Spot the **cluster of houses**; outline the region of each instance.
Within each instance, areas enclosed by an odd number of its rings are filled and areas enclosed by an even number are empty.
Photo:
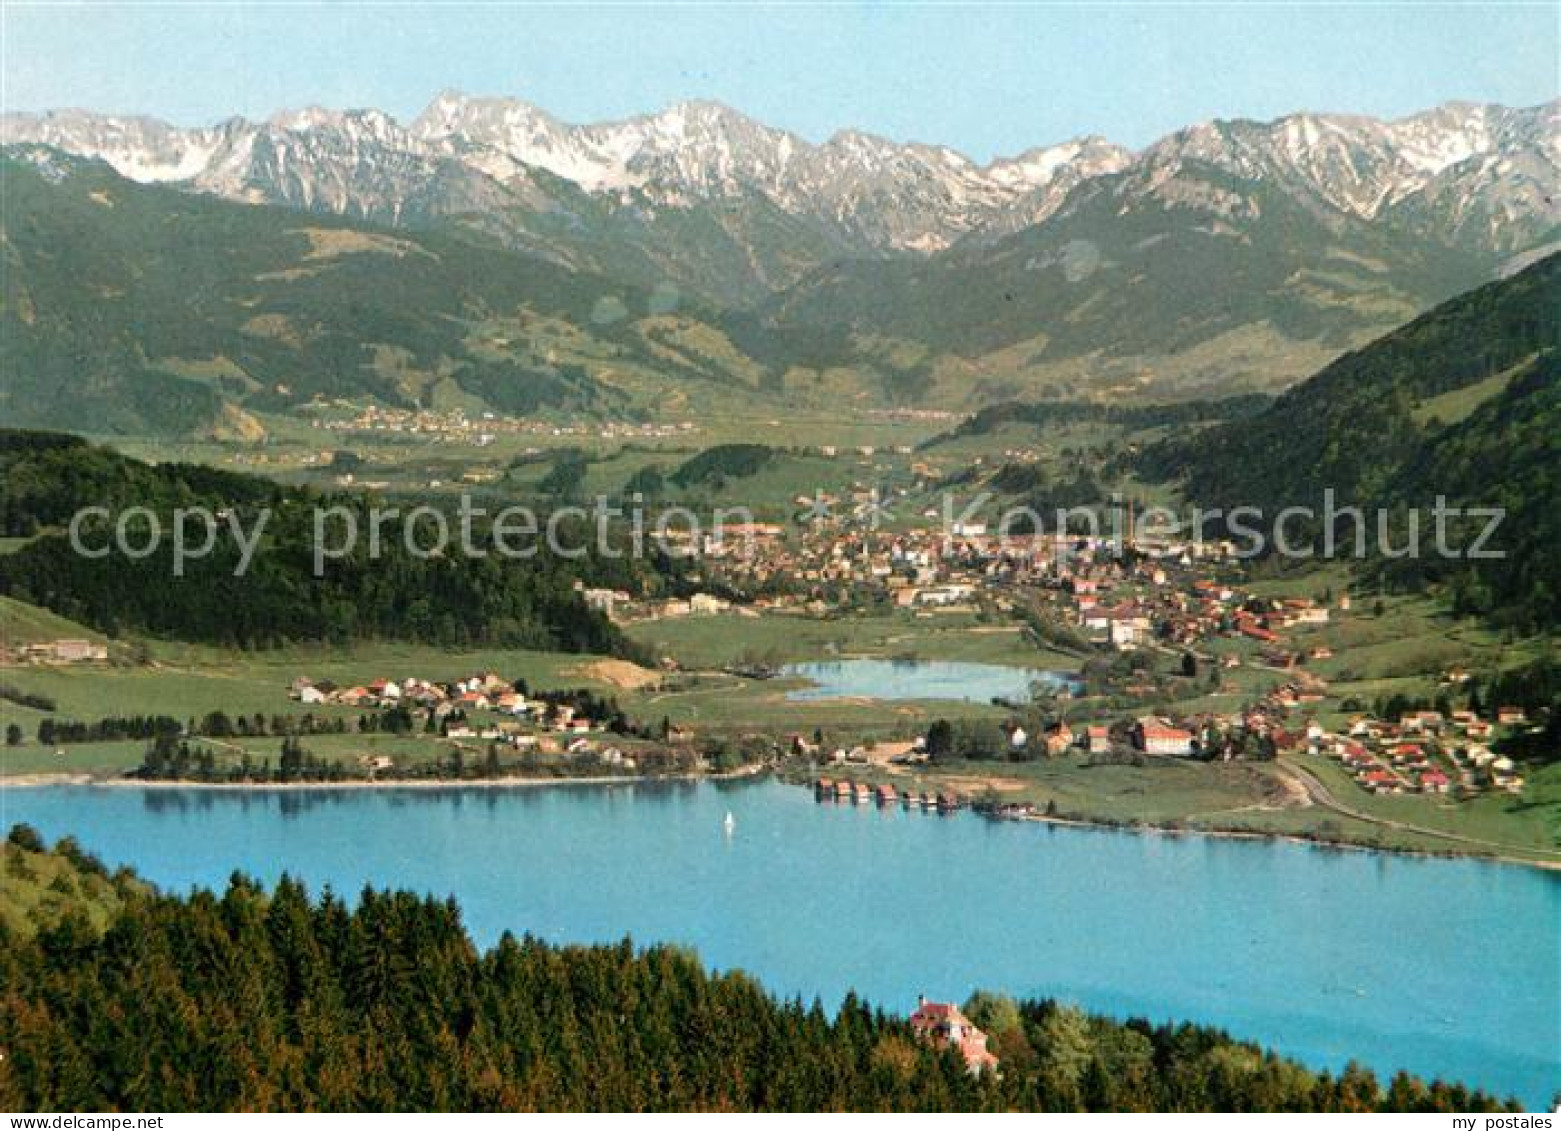
[[[379,678],[365,684],[339,685],[329,680],[315,680],[301,675],[294,679],[289,687],[290,698],[305,704],[331,704],[360,708],[421,707],[432,711],[441,718],[458,710],[495,711],[513,715],[526,715],[532,707],[526,697],[513,683],[494,673],[487,672],[451,681],[433,681],[414,676],[398,680]]]
[[[70,664],[88,662],[100,662],[108,660],[108,650],[106,645],[83,639],[58,639],[52,641],[36,642],[14,646],[0,645],[0,662],[30,664]]]
[[[1061,614],[1089,641],[1124,651],[1142,647],[1157,639],[1186,645],[1218,635],[1248,638],[1266,646],[1278,646],[1285,629],[1327,624],[1331,609],[1308,598],[1262,599],[1207,577],[1208,566],[1227,558],[1234,548],[1223,542],[1183,543],[1133,537],[1133,560],[1124,561],[1109,538],[1079,535],[994,533],[980,521],[889,532],[822,525],[787,540],[777,527],[752,524],[704,546],[709,575],[736,589],[763,594],[754,607],[825,612],[843,590],[883,598],[900,608],[927,612],[970,611],[988,600],[1000,608],[1011,606],[1014,586],[1062,602]],[[850,511],[872,504],[863,488],[824,503]],[[651,615],[689,615],[703,610],[671,604]],[[593,602],[621,605],[627,594],[592,593]],[[798,499],[799,505],[819,506],[819,499]],[[1286,666],[1296,658],[1278,654],[1274,658]],[[1347,610],[1349,597],[1341,597],[1337,605]]]
[[[781,538],[779,528],[750,524],[734,536],[730,533],[706,546],[705,563],[711,577],[733,588],[761,594],[754,607],[822,612],[838,603],[842,590],[884,600],[899,608],[931,612],[965,611],[974,608],[982,596],[992,596],[1000,583],[1033,577],[1042,559],[1055,552],[1056,541],[1046,535],[1000,541],[986,535],[978,523],[946,532],[939,527],[897,532],[837,528],[827,524],[790,539]],[[846,513],[875,505],[870,489],[863,488],[836,499],[800,499],[798,505],[840,507]]]
[[[1314,724],[1306,734],[1310,751],[1337,759],[1362,789],[1374,794],[1473,794],[1493,789],[1518,794],[1525,784],[1512,760],[1493,751],[1488,744],[1497,727],[1523,726],[1527,718],[1519,708],[1502,707],[1493,722],[1465,709],[1446,716],[1435,710],[1412,711],[1393,723],[1360,716],[1351,720],[1344,734],[1331,734]]]
[[[641,439],[680,438],[696,434],[700,428],[692,421],[666,422],[580,420],[571,422],[541,417],[510,416],[487,411],[472,415],[462,409],[440,410],[424,408],[410,410],[378,405],[356,406],[344,401],[336,405],[351,410],[351,415],[317,419],[314,426],[323,430],[348,433],[412,435],[444,442],[470,442],[485,447],[500,435],[532,435],[563,438]]]
[[[1228,713],[1202,712],[1177,718],[1148,714],[1130,722],[1109,725],[1098,723],[1075,727],[1063,720],[1047,724],[1039,739],[1047,757],[1061,756],[1074,749],[1097,755],[1116,749],[1132,748],[1148,756],[1226,761],[1253,756],[1256,749],[1273,750],[1295,746],[1298,735],[1285,725],[1285,709],[1311,694],[1292,682],[1268,693],[1259,702]],[[1016,750],[1034,741],[1021,726],[1009,727],[1010,741]]]
[[[1115,748],[1131,748],[1151,757],[1187,758],[1197,756],[1218,760],[1230,760],[1234,751],[1219,740],[1232,732],[1261,737],[1271,735],[1282,741],[1283,734],[1272,717],[1259,706],[1248,710],[1221,715],[1206,713],[1184,718],[1149,715],[1115,727],[1104,724],[1090,724],[1076,728],[1064,721],[1053,722],[1046,727],[1040,739],[1046,757],[1058,757],[1075,749],[1100,756]],[[1010,741],[1018,748],[1032,741],[1021,726],[1010,730]]]
[[[744,606],[735,606],[727,599],[708,593],[695,593],[686,598],[667,598],[648,600],[637,599],[627,591],[602,588],[587,588],[581,587],[582,598],[588,607],[601,612],[615,622],[667,619],[695,616],[712,616],[735,611],[738,615],[757,616],[757,611]]]
[[[1088,724],[1077,727],[1061,719],[1048,723],[1036,738],[1020,724],[1010,724],[1004,729],[1013,752],[1030,751],[1034,746],[1047,757],[1060,757],[1076,749],[1091,754],[1101,755],[1116,746],[1132,745],[1147,754],[1167,756],[1188,756],[1195,751],[1193,733],[1163,718],[1145,717],[1119,735],[1107,724]]]
[[[1271,643],[1284,626],[1326,622],[1329,609],[1304,599],[1262,602],[1199,574],[1233,551],[1226,542],[1184,543],[1133,538],[1134,561],[1124,562],[1110,538],[1067,534],[992,532],[984,522],[931,523],[919,528],[891,531],[859,528],[828,519],[788,537],[780,525],[737,522],[686,537],[691,550],[699,551],[709,579],[731,589],[758,594],[751,609],[826,611],[843,601],[876,597],[901,608],[930,613],[971,610],[988,601],[1000,608],[1012,606],[1014,586],[1063,598],[1075,624],[1086,638],[1124,650],[1141,647],[1159,636],[1188,643],[1222,631]],[[592,588],[584,593],[587,602],[619,619],[674,617],[733,611],[722,599],[709,595],[641,603],[625,592]],[[852,515],[882,503],[869,485],[857,484],[837,498],[799,498],[795,503],[809,511],[823,507],[832,515]]]
[[[1174,757],[1190,756],[1198,751],[1195,731],[1164,718],[1146,717],[1116,733],[1106,724],[1089,724],[1076,727],[1062,719],[1051,721],[1035,736],[1020,723],[1011,721],[1002,727],[1010,753],[1059,757],[1076,750],[1099,755],[1118,747],[1133,746],[1147,754]],[[907,742],[879,743],[871,750],[864,746],[840,747],[827,754],[797,733],[790,737],[792,753],[815,759],[826,758],[836,764],[867,764],[875,761],[911,765],[927,762],[926,736],[920,735]],[[837,784],[849,787],[849,780]]]
[[[1315,721],[1287,726],[1285,712],[1321,697],[1303,682],[1289,682],[1270,690],[1260,702],[1227,714],[1205,713],[1178,719],[1157,716],[1141,717],[1128,726],[1091,725],[1075,729],[1065,722],[1050,723],[1040,738],[1047,756],[1059,756],[1076,747],[1095,754],[1128,744],[1148,756],[1229,760],[1236,757],[1268,757],[1280,749],[1303,749],[1338,760],[1364,790],[1374,793],[1473,794],[1494,789],[1519,794],[1525,784],[1513,760],[1494,751],[1489,744],[1498,728],[1524,725],[1527,720],[1521,708],[1502,707],[1491,720],[1464,709],[1446,715],[1430,710],[1411,712],[1392,724],[1360,716],[1353,719],[1344,734],[1331,734]],[[1007,733],[1016,749],[1033,741],[1021,726],[1010,726]]]
[[[1263,648],[1265,661],[1277,667],[1290,667],[1302,658],[1283,649],[1283,635],[1287,630],[1326,625],[1332,614],[1327,605],[1306,597],[1276,599],[1256,597],[1198,573],[1199,562],[1184,556],[1173,559],[1144,559],[1129,567],[1113,561],[1092,564],[1060,579],[1061,586],[1069,596],[1074,623],[1090,641],[1126,652],[1158,639],[1184,648],[1217,637],[1251,639]],[[1339,609],[1348,610],[1351,602],[1347,595],[1338,599]],[[1127,590],[1119,599],[1109,600],[1111,592]],[[1325,653],[1311,655],[1314,659],[1328,658]]]
[[[632,770],[635,762],[615,747],[599,748],[592,736],[606,730],[604,720],[593,717],[577,703],[564,701],[565,696],[544,693],[528,696],[517,684],[489,671],[450,681],[436,681],[414,676],[401,679],[378,678],[368,683],[345,686],[301,676],[291,682],[289,696],[303,704],[327,704],[364,709],[405,709],[430,719],[444,737],[454,739],[474,738],[544,753],[589,754]]]

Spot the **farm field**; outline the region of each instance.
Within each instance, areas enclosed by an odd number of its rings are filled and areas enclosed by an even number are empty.
[[[629,636],[688,667],[713,668],[742,663],[780,663],[860,657],[981,662],[1045,668],[1074,669],[1079,659],[1035,644],[1017,624],[983,621],[973,615],[957,613],[912,613],[899,611],[880,615],[865,614],[823,618],[787,613],[770,613],[752,617],[733,614],[644,621],[627,626]]]

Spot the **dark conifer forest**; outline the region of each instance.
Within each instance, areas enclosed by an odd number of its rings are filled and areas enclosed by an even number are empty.
[[[367,532],[376,500],[359,493],[324,494],[255,477],[185,464],[151,465],[62,434],[0,430],[0,534],[34,537],[23,548],[0,559],[0,593],[45,607],[111,635],[132,631],[218,645],[261,648],[306,641],[415,640],[447,646],[490,645],[634,655],[634,646],[600,613],[585,606],[576,583],[632,586],[634,563],[591,553],[575,558],[573,547],[593,548],[588,531],[570,531],[567,559],[542,545],[506,544],[536,551],[525,557],[497,553],[490,530],[473,525],[472,542],[482,553],[412,553],[404,530],[396,525],[372,554],[362,538],[351,552],[332,556],[349,526]],[[235,519],[243,529],[264,534],[246,567],[237,539],[220,535],[209,554],[174,563],[171,534],[174,508],[199,508]],[[104,508],[82,525],[82,543],[95,552],[112,547],[115,516],[137,507],[155,515],[164,536],[145,557],[138,552],[150,543],[150,522],[138,514],[131,556],[117,550],[90,558],[74,550],[65,529],[79,509]],[[435,530],[419,532],[412,545],[435,545]]]

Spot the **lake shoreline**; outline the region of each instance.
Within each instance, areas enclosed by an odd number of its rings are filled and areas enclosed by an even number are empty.
[[[86,787],[116,789],[309,792],[317,791],[496,789],[517,789],[569,786],[599,787],[667,783],[730,782],[758,777],[770,772],[770,767],[755,764],[725,774],[703,773],[675,775],[601,775],[573,778],[510,778],[462,780],[398,779],[321,782],[214,782],[95,777],[86,774],[52,773],[0,777],[0,797],[7,788]],[[1533,868],[1552,873],[1561,872],[1561,861],[1548,861],[1501,854],[1454,850],[1442,851],[1376,845],[1295,834],[1251,830],[1177,827],[1147,823],[1128,824],[1080,817],[1035,813],[989,820],[1039,823],[1053,826],[1174,838],[1193,837],[1238,841],[1281,842],[1314,848],[1443,860],[1463,860]],[[811,782],[792,782],[782,774],[776,779],[812,791]]]
[[[578,785],[598,787],[603,786],[740,780],[758,775],[764,767],[745,767],[725,774],[707,773],[652,775],[598,775],[575,777],[521,777],[451,780],[414,778],[401,779],[275,782],[243,781],[235,782],[119,777],[98,777],[87,774],[55,773],[26,774],[0,778],[0,793],[9,788],[35,788],[64,786],[118,789],[188,789],[242,792],[249,791],[315,791],[478,789],[504,789]]]
[[[1129,825],[1084,818],[1029,814],[1021,816],[992,819],[1031,822],[1094,830],[1178,838],[1187,836],[1229,840],[1283,842],[1312,848],[1414,857],[1433,860],[1468,860],[1478,862],[1531,867],[1550,872],[1561,872],[1561,861],[1548,861],[1508,855],[1453,850],[1443,851],[1376,845],[1297,834],[1238,829],[1193,828],[1148,824]]]
[[[1198,828],[1141,822],[1132,823],[1076,816],[1050,815],[1039,812],[1002,816],[983,814],[972,809],[978,815],[995,822],[1035,823],[1088,830],[1148,835],[1172,838],[1197,837],[1221,840],[1289,843],[1312,848],[1382,854],[1436,860],[1461,860],[1535,868],[1547,872],[1561,872],[1561,861],[1550,861],[1494,852],[1484,853],[1475,851],[1451,849],[1445,851],[1371,844],[1288,832],[1275,832],[1247,829]],[[781,778],[813,793],[812,781]]]

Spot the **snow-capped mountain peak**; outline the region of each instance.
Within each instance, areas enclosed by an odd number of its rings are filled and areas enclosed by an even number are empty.
[[[1134,165],[1160,179],[1189,161],[1213,166],[1246,180],[1283,184],[1345,214],[1369,220],[1391,206],[1431,187],[1436,180],[1471,159],[1502,153],[1554,153],[1556,103],[1525,109],[1453,102],[1402,119],[1385,121],[1362,116],[1297,113],[1267,123],[1244,120],[1205,122],[1180,131],[1148,148]],[[1542,119],[1552,119],[1548,130]]]
[[[1226,208],[1239,183],[1275,185],[1321,214],[1371,222],[1383,216],[1434,227],[1438,238],[1478,239],[1493,247],[1521,244],[1532,230],[1554,229],[1556,189],[1561,176],[1561,102],[1524,109],[1454,102],[1393,121],[1350,115],[1297,113],[1269,122],[1227,119],[1187,127],[1135,154],[1100,137],[1083,137],[979,164],[948,146],[899,142],[858,130],[841,130],[820,144],[754,120],[716,101],[685,101],[651,114],[592,124],[570,124],[525,101],[444,91],[406,125],[376,109],[337,110],[315,106],[283,111],[262,122],[236,119],[188,129],[147,118],[67,110],[0,117],[0,141],[38,143],[105,161],[134,181],[172,183],[238,200],[279,203],[403,223],[435,216],[507,216],[500,226],[515,227],[515,207],[559,211],[543,172],[635,223],[651,222],[661,211],[715,206],[721,226],[739,243],[752,237],[738,229],[778,214],[809,232],[813,245],[869,255],[934,252],[966,237],[993,238],[1046,221],[1084,183],[1115,175],[1124,200],[1143,195],[1179,205],[1215,201]],[[1223,181],[1204,185],[1212,169]]]

